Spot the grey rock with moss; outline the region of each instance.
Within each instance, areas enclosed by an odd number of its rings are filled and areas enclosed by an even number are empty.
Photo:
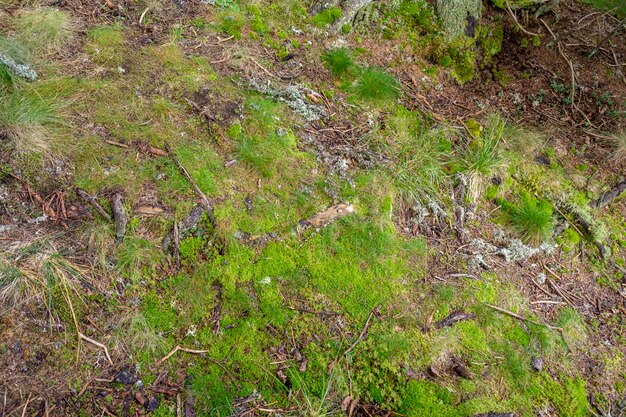
[[[283,88],[273,87],[269,80],[261,81],[254,79],[249,79],[246,88],[247,88],[269,96],[278,101],[284,103],[296,113],[300,115],[310,122],[325,118],[327,114],[322,108],[308,102],[307,95],[319,96],[316,92],[308,88],[294,85],[289,85]]]
[[[509,239],[504,246],[497,247],[479,238],[472,240],[471,245],[480,251],[480,256],[485,255],[498,255],[503,257],[506,262],[515,262],[527,259],[537,254],[542,253],[550,254],[557,247],[550,243],[542,243],[540,246],[536,247],[527,246],[518,239]]]
[[[476,28],[480,19],[482,11],[482,0],[437,0],[436,5],[437,12],[441,20],[443,29],[448,37],[453,38],[464,35],[473,37]]]
[[[21,64],[17,62],[8,56],[0,52],[0,64],[5,66],[7,69],[9,71],[17,76],[21,77],[30,81],[35,81],[38,77],[38,73],[29,66],[25,64]]]

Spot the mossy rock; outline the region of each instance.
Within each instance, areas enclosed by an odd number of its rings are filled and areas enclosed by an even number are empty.
[[[436,4],[437,12],[441,20],[442,27],[449,38],[455,38],[464,35],[473,37],[476,28],[480,19],[482,10],[482,0],[438,0]]]

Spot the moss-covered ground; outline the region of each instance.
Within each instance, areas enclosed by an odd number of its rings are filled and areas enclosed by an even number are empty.
[[[619,198],[605,209],[590,204],[624,176],[619,136],[624,126],[624,89],[612,57],[579,58],[584,70],[603,63],[603,81],[579,87],[573,104],[568,72],[554,63],[554,40],[539,22],[540,35],[525,34],[501,10],[488,5],[472,36],[446,37],[431,3],[405,0],[371,5],[341,28],[342,8],[317,9],[299,1],[218,0],[214,2],[130,1],[39,3],[15,0],[0,12],[0,54],[37,69],[39,79],[27,83],[0,64],[0,368],[6,415],[98,415],[217,416],[286,415],[315,417],[340,415],[471,416],[510,413],[521,417],[611,415],[626,393],[624,310],[625,206]],[[506,54],[536,53],[558,74],[539,88],[533,75],[519,73]],[[114,224],[80,196],[79,189],[88,193],[111,215],[110,196],[121,193],[129,219],[124,239],[116,239]],[[177,245],[166,245],[163,239],[182,224],[200,200],[195,184],[215,209],[179,235]],[[313,228],[306,221],[342,202],[354,210]],[[493,88],[521,96],[508,107],[493,104]],[[565,17],[574,22],[594,11],[576,3]],[[613,24],[623,11],[617,5],[614,16],[595,13]],[[609,39],[615,57],[625,49]]]

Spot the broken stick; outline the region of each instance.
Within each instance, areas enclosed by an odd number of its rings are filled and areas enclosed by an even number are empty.
[[[200,199],[200,202],[206,211],[208,217],[211,224],[214,228],[217,226],[215,218],[212,204],[193,179],[187,170],[182,164],[176,157],[172,151],[169,145],[166,144],[166,149],[169,155],[172,160],[177,166],[182,175],[186,178]]]
[[[543,326],[547,327],[552,330],[562,331],[563,329],[560,327],[554,326],[536,321],[524,317],[512,312],[490,304],[484,302],[484,305],[494,310],[514,318],[521,321],[527,322],[534,325]]]
[[[209,350],[198,350],[194,349],[184,348],[179,345],[176,346],[176,347],[165,356],[156,363],[156,367],[160,365],[176,353],[176,352],[181,351],[188,353],[197,354],[201,354],[209,352]]]
[[[372,309],[369,314],[365,324],[361,332],[358,337],[350,346],[344,353],[344,356],[347,356],[356,346],[360,341],[364,339],[370,324],[372,318],[374,314],[379,312],[381,308],[382,304],[379,304],[379,305]]]
[[[122,197],[120,193],[115,193],[112,198],[111,205],[112,203],[112,210],[114,214],[115,224],[115,235],[117,242],[121,241],[124,237],[126,231],[126,227],[128,222],[128,218],[123,202]]]
[[[85,191],[81,189],[77,189],[77,194],[82,198],[93,206],[98,212],[101,216],[110,221],[112,220],[111,216],[106,212],[98,202],[97,199]]]

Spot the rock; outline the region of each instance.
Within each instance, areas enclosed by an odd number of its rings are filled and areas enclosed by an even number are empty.
[[[289,85],[285,87],[273,87],[270,80],[264,80],[250,79],[242,86],[249,89],[266,95],[278,101],[285,103],[291,110],[300,115],[310,122],[326,118],[327,114],[325,110],[320,107],[310,103],[307,97],[319,97],[318,93],[304,86]]]
[[[0,64],[4,65],[8,71],[29,81],[35,81],[38,77],[37,72],[27,65],[18,63],[14,60],[8,56],[0,53]]]
[[[132,373],[129,369],[126,368],[122,370],[115,376],[115,381],[126,385],[134,384],[138,379],[137,376]]]
[[[160,402],[158,398],[153,396],[148,401],[146,406],[146,410],[149,412],[154,412],[158,407],[160,403]]]
[[[436,6],[437,12],[441,20],[443,29],[450,38],[454,38],[463,35],[474,37],[475,28],[481,16],[482,8],[482,0],[437,0]]]
[[[542,358],[538,357],[533,357],[531,360],[531,364],[534,370],[538,372],[541,372],[543,368],[543,362]]]

